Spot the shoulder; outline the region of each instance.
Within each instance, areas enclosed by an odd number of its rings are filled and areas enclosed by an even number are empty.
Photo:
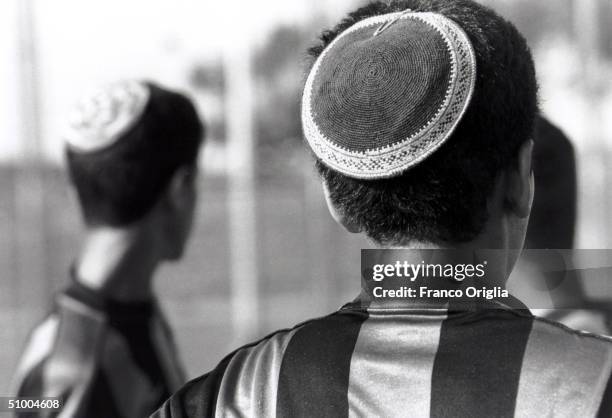
[[[599,415],[612,405],[612,389],[610,378],[612,371],[612,339],[595,334],[574,330],[563,325],[543,318],[534,317],[527,343],[524,349],[518,395],[517,409],[524,412],[526,416],[536,416],[538,412],[549,410],[553,411],[561,405],[569,416],[610,416]]]
[[[548,339],[552,342],[562,342],[565,344],[575,345],[577,344],[587,346],[598,347],[603,350],[607,350],[612,351],[612,339],[611,337],[585,331],[574,329],[550,319],[533,316],[532,334]]]
[[[507,311],[505,315],[510,315],[519,320],[531,322],[531,328],[529,336],[529,345],[534,346],[545,346],[549,351],[562,350],[564,351],[571,350],[577,354],[584,356],[590,353],[600,352],[612,356],[612,338],[607,336],[571,328],[556,321],[516,310],[512,311]]]
[[[557,364],[564,364],[568,372],[573,374],[572,379],[577,381],[582,380],[587,387],[593,383],[607,381],[612,370],[612,338],[588,332],[575,330],[556,322],[536,317],[533,322],[525,354],[526,358],[534,358],[543,365],[547,365],[551,368]]]
[[[316,357],[315,353],[327,352],[330,345],[339,346],[349,337],[351,324],[362,323],[362,313],[354,311],[340,311],[330,315],[301,323],[291,328],[277,331],[257,341],[239,348],[228,355],[210,372],[189,382],[167,401],[155,416],[161,418],[174,417],[215,416],[215,412],[231,410],[247,416],[269,416],[276,405],[279,384],[282,380],[282,375],[287,372],[288,363],[298,365]],[[311,362],[310,366],[317,367]]]

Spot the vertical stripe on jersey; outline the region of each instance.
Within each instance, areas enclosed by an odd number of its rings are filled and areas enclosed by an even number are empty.
[[[439,339],[442,321],[446,316],[445,312],[439,315],[395,314],[376,314],[374,310],[369,310],[369,317],[362,325],[355,347],[350,367],[350,375],[348,391],[349,407],[349,417],[399,417],[428,418],[430,413],[430,397],[432,372]]]
[[[522,317],[512,313],[499,310],[481,311],[473,312],[449,312],[448,320],[443,321],[438,351],[435,359],[432,379],[431,402],[431,417],[513,417],[523,356],[533,321],[531,317]]]
[[[87,396],[95,377],[97,356],[102,346],[103,336],[106,326],[103,316],[93,311],[85,305],[68,297],[60,296],[57,300],[59,324],[54,348],[47,360],[43,372],[43,386],[44,390],[42,396],[59,397],[66,395],[67,390],[71,390],[63,406],[58,418],[81,416],[78,412],[87,400]],[[73,387],[73,382],[79,383]]]
[[[609,340],[577,333],[560,325],[540,320],[536,320],[529,338],[522,369],[516,407],[516,417],[552,416],[557,417],[594,417],[599,409],[612,366],[612,360]]]
[[[44,360],[48,357],[52,350],[59,326],[59,321],[57,315],[51,315],[40,325],[33,331],[28,339],[27,346],[19,363],[11,387],[14,388],[10,393],[14,393],[23,396],[32,396],[27,393],[42,393],[42,371]]]
[[[296,331],[278,333],[256,345],[238,350],[228,364],[222,379],[217,396],[215,416],[224,417],[271,417],[276,415],[276,401],[281,363],[287,345]]]
[[[603,396],[598,412],[597,417],[600,418],[607,418],[612,417],[612,375],[608,380],[608,382],[605,388]]]
[[[349,411],[348,400],[349,370],[354,347],[362,324],[367,318],[367,312],[355,312],[353,313],[338,313],[306,324],[299,328],[287,346],[281,367],[278,386],[277,407],[277,417],[346,417]]]
[[[118,409],[127,417],[147,416],[158,407],[163,398],[165,390],[159,385],[154,385],[147,375],[135,361],[127,343],[120,333],[112,329],[107,329],[103,352],[100,361],[100,366],[103,371],[112,394],[111,398],[115,403]]]
[[[174,342],[170,330],[166,328],[160,312],[158,316],[154,317],[151,321],[150,325],[151,329],[151,337],[153,345],[164,379],[167,384],[170,394],[175,392],[186,382]]]
[[[218,395],[224,374],[228,365],[236,353],[236,350],[224,358],[211,372],[189,382],[167,400],[159,410],[150,417],[152,418],[193,417],[214,417],[216,409]]]
[[[86,404],[81,405],[82,409],[72,416],[87,416],[87,418],[106,418],[110,417],[117,418],[128,418],[128,415],[124,415],[124,411],[119,410],[114,400],[111,384],[109,382],[104,372],[100,370],[98,370],[94,379],[95,385],[88,395],[89,398]]]

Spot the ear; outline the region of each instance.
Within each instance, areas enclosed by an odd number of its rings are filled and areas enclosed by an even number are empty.
[[[322,183],[324,194],[329,211],[331,215],[334,220],[345,228],[348,232],[353,233],[361,233],[361,230],[360,226],[352,222],[336,207],[332,201],[327,183],[323,179]]]
[[[173,175],[168,185],[166,192],[166,200],[171,210],[179,210],[187,204],[186,200],[190,198],[188,192],[192,184],[194,174],[192,168],[184,167],[179,167]]]
[[[506,207],[520,218],[525,218],[529,216],[533,202],[534,190],[534,184],[532,162],[533,149],[534,145],[533,140],[527,140],[521,147],[517,159],[517,163],[506,170]]]

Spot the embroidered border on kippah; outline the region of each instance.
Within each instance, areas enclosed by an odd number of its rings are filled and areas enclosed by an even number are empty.
[[[109,147],[120,139],[122,135],[134,126],[142,115],[150,97],[150,89],[146,84],[136,81],[130,80],[115,83],[86,96],[79,101],[71,113],[63,138],[67,146],[77,152],[94,152]]]
[[[440,147],[450,136],[463,116],[471,100],[476,82],[476,59],[474,50],[465,32],[453,21],[440,14],[427,12],[398,12],[369,18],[357,23],[340,34],[322,53],[316,61],[307,79],[302,100],[302,122],[305,136],[313,152],[326,164],[338,171],[351,177],[366,179],[373,179],[393,177],[423,161]],[[358,152],[348,150],[332,143],[322,133],[314,120],[311,104],[313,84],[322,61],[338,41],[351,32],[400,19],[418,19],[430,25],[442,35],[451,58],[451,77],[445,99],[435,116],[417,132],[405,140],[387,147]]]

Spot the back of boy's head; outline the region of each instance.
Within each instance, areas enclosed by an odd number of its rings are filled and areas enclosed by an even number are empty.
[[[458,243],[473,240],[483,228],[488,218],[487,202],[493,190],[496,178],[504,169],[514,163],[520,146],[531,138],[537,111],[537,86],[534,67],[528,46],[514,26],[483,6],[467,0],[398,0],[388,3],[376,2],[351,13],[333,29],[323,32],[320,43],[309,50],[310,55],[316,60],[310,75],[315,81],[306,87],[303,114],[305,134],[315,154],[318,171],[327,185],[332,203],[351,224],[359,226],[363,232],[379,243],[399,243],[413,240],[434,243]],[[350,89],[335,91],[329,80],[341,73],[342,62],[329,64],[332,58],[327,57],[328,79],[317,86],[314,72],[325,53],[334,54],[334,40],[355,29],[357,23],[374,16],[399,12],[370,30],[378,29],[372,36],[392,37],[391,29],[396,21],[405,17],[435,22],[440,15],[460,27],[469,40],[475,62],[473,92],[458,105],[466,105],[463,113],[455,112],[456,126],[439,128],[448,136],[432,145],[418,145],[429,149],[414,148],[418,154],[413,160],[388,171],[373,171],[370,161],[356,169],[343,165],[343,156],[350,141],[386,141],[384,129],[371,132],[370,138],[339,123],[321,123],[313,128],[311,119],[325,119],[316,112],[336,112],[334,116],[341,121],[343,111],[350,112],[353,105],[359,107],[364,119],[363,107],[371,106],[364,94],[369,87],[366,83],[354,96]],[[366,79],[378,78],[389,60],[384,42],[380,41],[372,51],[378,55]],[[325,129],[347,143],[320,146],[317,140]],[[340,104],[325,107],[312,101],[333,96]],[[377,99],[372,99],[371,108],[384,116],[391,106],[384,103],[379,110]],[[392,162],[407,158],[405,153],[390,156]],[[428,71],[435,61],[416,70]],[[360,76],[350,73],[348,85]],[[384,147],[375,151],[383,155],[388,150]],[[394,39],[389,39],[389,48],[395,48]],[[380,161],[373,160],[373,166],[380,168]],[[362,37],[354,42],[370,42]],[[407,80],[420,77],[407,74]],[[448,21],[442,18],[440,25],[447,25]],[[412,89],[420,94],[419,86]],[[413,68],[420,63],[409,63]],[[366,124],[361,118],[355,121]],[[451,37],[458,33],[449,31]],[[423,104],[417,103],[417,111]]]
[[[195,169],[200,146],[204,136],[204,127],[192,102],[186,96],[149,82],[125,81],[110,85],[84,98],[76,109],[65,137],[67,162],[70,178],[76,190],[85,221],[90,225],[124,226],[142,219],[158,202],[174,174],[181,168]]]

